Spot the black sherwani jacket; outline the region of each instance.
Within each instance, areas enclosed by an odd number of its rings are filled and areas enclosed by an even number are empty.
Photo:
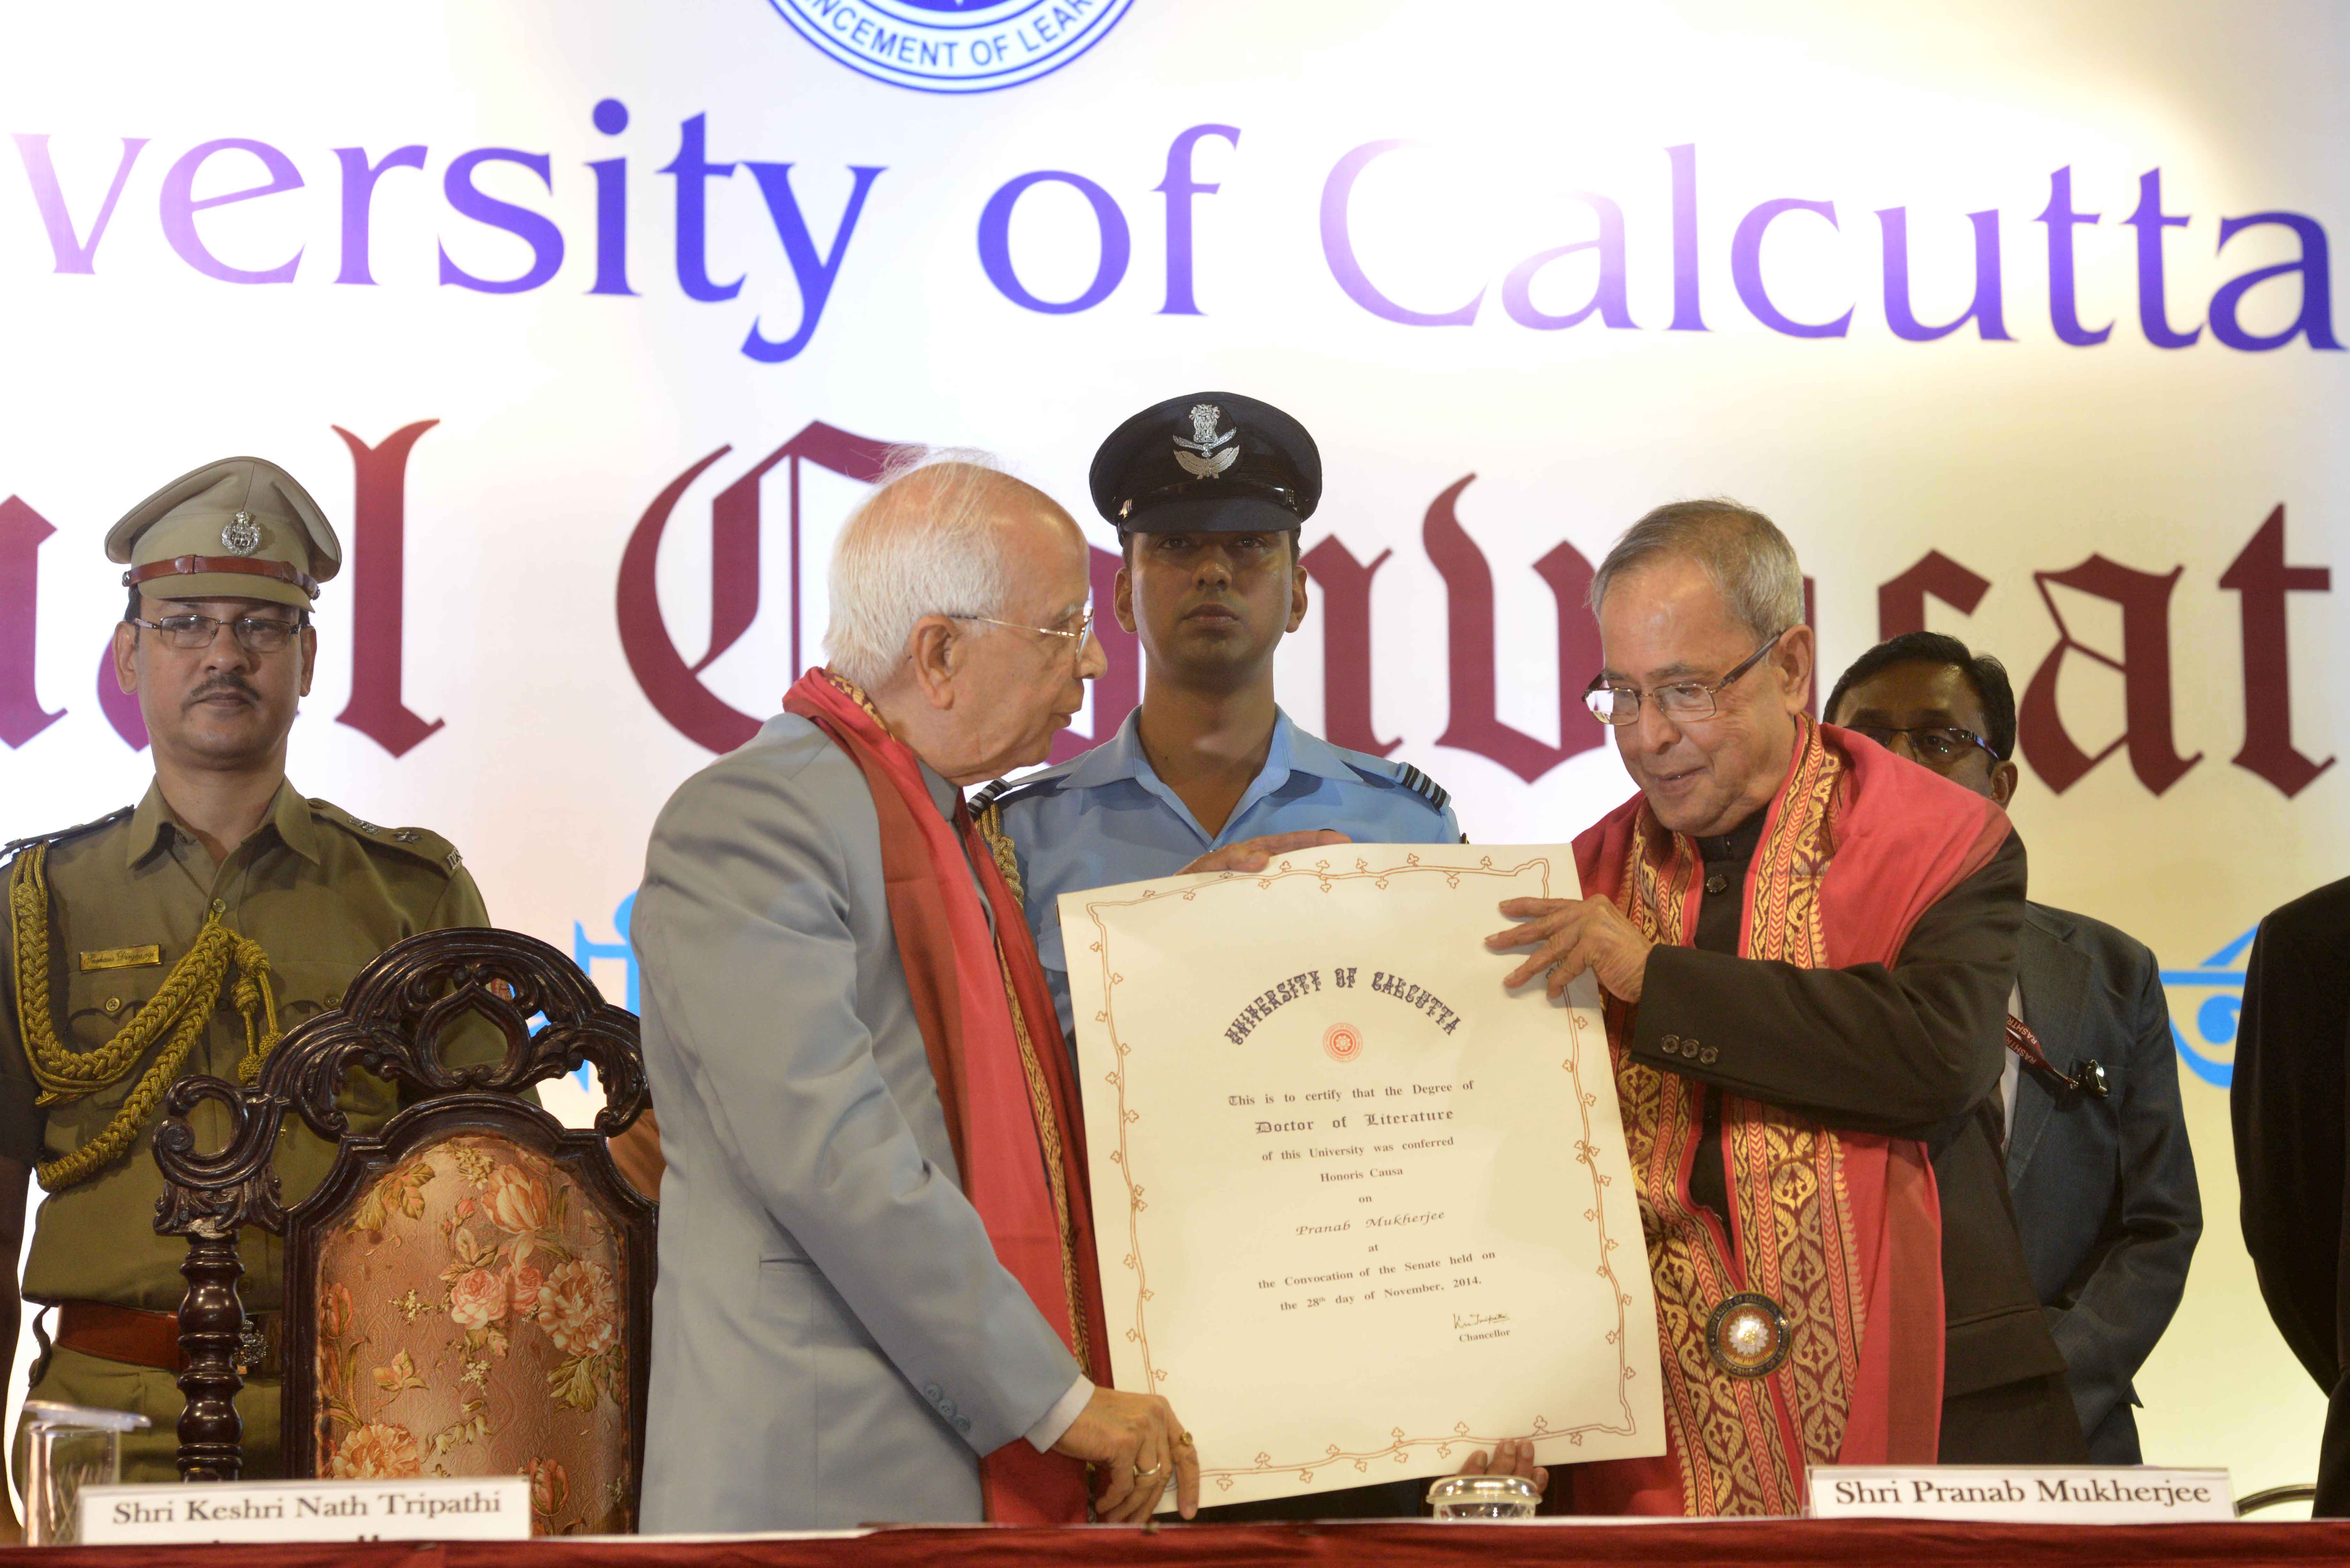
[[[1984,867],[1921,914],[1893,963],[1817,970],[1736,956],[1744,881],[1766,815],[1761,812],[1730,835],[1700,840],[1706,881],[1694,947],[1653,949],[1627,1049],[1639,1061],[1847,1131],[1918,1137],[1928,1144],[1940,1197],[1946,1327],[1943,1462],[2080,1462],[2086,1454],[2063,1380],[2065,1365],[2046,1324],[2016,1228],[2001,1158],[2002,1113],[1996,1093],[2027,877],[2024,847],[2013,834]],[[1700,1142],[1691,1195],[1724,1210],[1718,1136]],[[1666,1036],[1679,1037],[1679,1054],[1660,1048]]]
[[[2266,1303],[2282,1336],[2331,1401],[2319,1460],[2315,1515],[2350,1517],[2350,1239],[2345,1233],[2345,1124],[2350,1122],[2350,1096],[2345,1096],[2345,1057],[2350,1057],[2350,878],[2327,885],[2271,913],[2262,923],[2251,951],[2235,1055],[2230,1107],[2245,1238]]]

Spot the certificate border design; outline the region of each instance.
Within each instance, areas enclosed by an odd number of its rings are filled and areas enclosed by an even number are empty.
[[[1096,934],[1089,949],[1100,958],[1103,1005],[1102,1020],[1118,1064],[1107,1081],[1116,1088],[1117,1147],[1112,1156],[1127,1190],[1128,1251],[1123,1262],[1135,1275],[1134,1319],[1126,1337],[1140,1346],[1148,1387],[1155,1391],[1170,1376],[1153,1359],[1146,1317],[1150,1295],[1138,1217],[1147,1206],[1130,1158],[1127,1130],[1141,1115],[1126,1105],[1126,1059],[1131,1050],[1119,1036],[1115,1016],[1117,987],[1122,979],[1112,967],[1101,910],[1132,908],[1167,898],[1192,899],[1227,887],[1269,888],[1277,881],[1312,877],[1326,889],[1337,881],[1375,880],[1382,889],[1396,877],[1440,873],[1456,887],[1462,876],[1513,877],[1540,869],[1544,897],[1550,893],[1551,859],[1544,856],[1503,868],[1484,856],[1474,865],[1425,863],[1413,853],[1401,865],[1379,868],[1358,857],[1351,870],[1333,870],[1327,859],[1303,866],[1283,857],[1264,872],[1224,873],[1189,888],[1148,891],[1136,898],[1088,901],[1083,906]],[[1585,1018],[1571,1012],[1567,1055],[1561,1064],[1573,1082],[1581,1126],[1575,1154],[1592,1179],[1592,1208],[1586,1213],[1598,1232],[1597,1274],[1607,1281],[1616,1296],[1617,1325],[1608,1336],[1619,1358],[1616,1388],[1623,1424],[1589,1423],[1555,1430],[1537,1414],[1531,1431],[1488,1436],[1471,1433],[1464,1422],[1439,1436],[1412,1436],[1394,1428],[1387,1448],[1353,1453],[1331,1443],[1319,1457],[1282,1463],[1262,1451],[1252,1465],[1201,1469],[1201,1480],[1229,1490],[1235,1477],[1292,1472],[1310,1482],[1317,1470],[1346,1463],[1365,1473],[1374,1459],[1403,1458],[1409,1449],[1432,1447],[1448,1459],[1453,1444],[1490,1445],[1502,1440],[1565,1438],[1579,1446],[1587,1433],[1630,1437],[1640,1431],[1627,1387],[1638,1373],[1628,1361],[1627,1310],[1632,1299],[1617,1277],[1612,1255],[1621,1244],[1609,1237],[1604,1199],[1607,1179],[1598,1171],[1589,1109],[1596,1101],[1583,1081]]]

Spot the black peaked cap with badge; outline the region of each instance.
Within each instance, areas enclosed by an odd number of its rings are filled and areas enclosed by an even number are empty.
[[[1100,514],[1122,531],[1237,533],[1295,530],[1315,513],[1322,489],[1321,460],[1312,435],[1294,418],[1268,403],[1228,392],[1208,391],[1169,400],[1128,419],[1099,446],[1088,473],[1091,494]]]

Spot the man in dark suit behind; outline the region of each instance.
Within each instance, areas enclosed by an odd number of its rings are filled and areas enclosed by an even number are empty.
[[[2350,1238],[2345,1237],[2345,1040],[2350,1029],[2350,879],[2327,884],[2273,911],[2261,922],[2249,961],[2231,1089],[2231,1115],[2241,1196],[2241,1227],[2264,1299],[2283,1338],[2331,1400],[2320,1452],[2314,1516],[2350,1517],[2350,1379],[2344,1376],[2350,1322],[2341,1282],[2350,1275]]]
[[[2019,945],[2011,1050],[2001,1085],[2005,1171],[2034,1286],[2067,1365],[2067,1379],[2094,1459],[2101,1463],[2141,1463],[2132,1379],[2176,1312],[2201,1225],[2199,1190],[2184,1122],[2168,1011],[2154,954],[2127,934],[2087,917],[2028,901]],[[2006,805],[2016,787],[2014,699],[2004,667],[1949,637],[1920,631],[1892,639],[1865,653],[1839,680],[1825,711],[1830,719]],[[2339,1114],[2334,1129],[2338,1193]]]

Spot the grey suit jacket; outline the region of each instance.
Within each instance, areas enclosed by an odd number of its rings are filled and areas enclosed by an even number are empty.
[[[914,1016],[887,905],[875,806],[856,764],[803,718],[777,715],[750,742],[687,781],[659,816],[630,925],[642,974],[642,1044],[665,1156],[641,1521],[648,1533],[845,1528],[864,1521],[979,1521],[978,1457],[1025,1434],[1074,1384],[1078,1366],[995,1253],[958,1179],[939,1096]],[[935,804],[951,811],[956,792],[931,774]]]
[[[2028,1068],[2020,1073],[2006,1168],[2019,1228],[2036,1288],[2068,1366],[2068,1380],[2093,1458],[2102,1463],[2139,1463],[2133,1378],[2175,1314],[2202,1225],[2198,1184],[2184,1120],[2168,1010],[2155,957],[2142,943],[2097,920],[2035,903],[2028,904],[2016,967],[2025,1018],[2053,1064],[2068,1074],[2093,1058],[2107,1071],[2109,1098],[2058,1092]]]

